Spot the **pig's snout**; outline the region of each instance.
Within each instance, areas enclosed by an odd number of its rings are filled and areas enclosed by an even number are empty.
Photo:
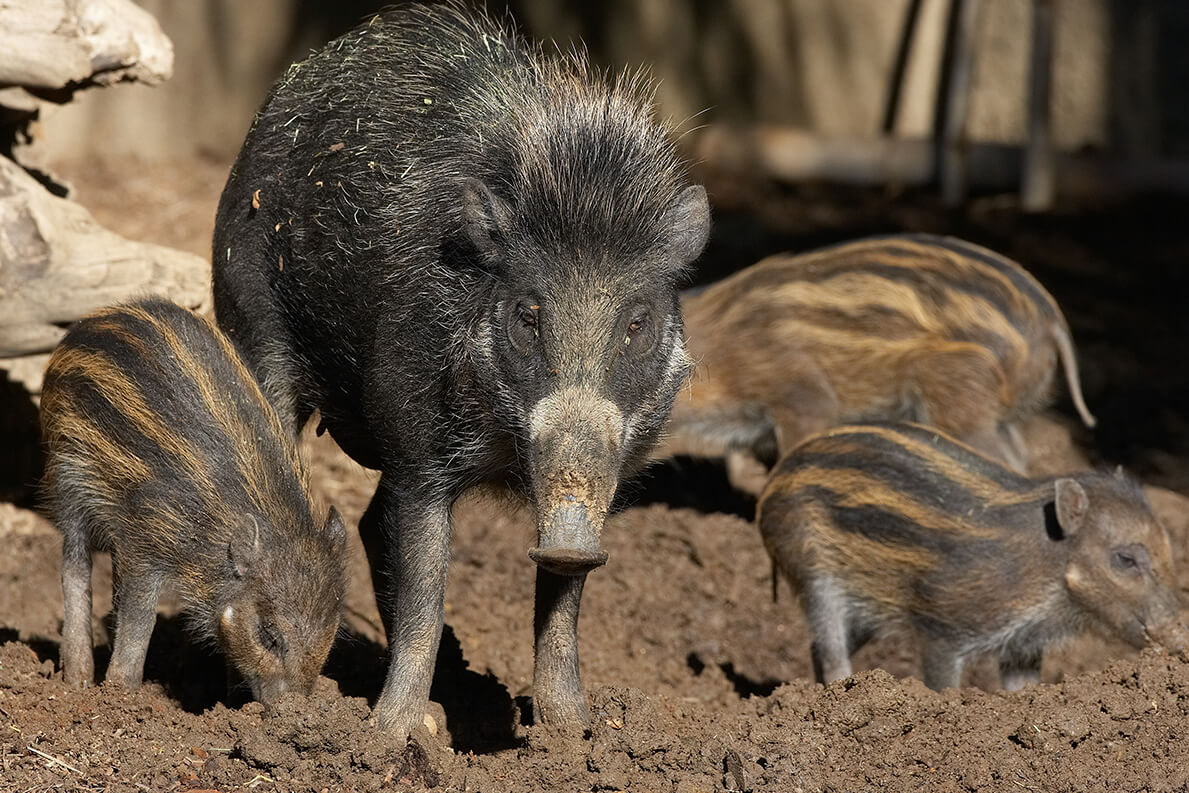
[[[617,486],[624,420],[614,403],[584,389],[565,388],[542,400],[532,413],[534,479],[538,516],[538,544],[529,550],[529,557],[545,570],[562,575],[581,575],[605,563],[609,555],[600,546],[601,530]]]
[[[578,575],[602,565],[608,560],[608,553],[599,547],[599,529],[593,525],[586,505],[582,503],[572,494],[565,494],[547,517],[539,533],[538,546],[530,549],[527,554],[538,565],[551,572],[564,575]]]

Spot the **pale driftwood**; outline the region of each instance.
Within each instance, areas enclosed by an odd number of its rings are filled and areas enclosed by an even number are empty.
[[[160,246],[129,241],[101,227],[83,206],[53,196],[14,162],[0,156],[0,358],[47,351],[55,345],[65,331],[61,327],[101,307],[144,294],[161,294],[193,308],[206,304],[209,293],[209,266],[203,258]]]
[[[12,358],[0,358],[0,378],[6,373],[9,381],[22,385],[29,393],[35,397],[39,396],[42,390],[44,371],[50,357],[47,352]]]
[[[887,138],[857,139],[822,137],[797,128],[759,125],[752,127],[709,126],[701,132],[695,146],[695,157],[706,165],[727,171],[790,182],[818,181],[841,184],[919,186],[929,184],[934,178],[935,143],[929,139]],[[1096,200],[1149,191],[1189,193],[1189,160],[1157,159],[1118,160],[1092,154],[1080,155],[1056,151],[1053,164],[1057,195],[1079,200]],[[976,190],[1017,190],[1022,166],[1022,151],[1020,146],[985,143],[967,143],[968,186]]]
[[[134,80],[154,84],[167,80],[172,73],[173,49],[154,17],[129,0],[0,0],[0,86],[18,86],[46,90],[72,89],[89,85],[104,85],[125,80]]]

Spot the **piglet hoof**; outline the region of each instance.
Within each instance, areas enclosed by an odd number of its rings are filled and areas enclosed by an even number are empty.
[[[566,575],[570,576],[583,574],[606,563],[609,554],[605,551],[592,551],[567,548],[550,548],[544,549],[535,547],[528,550],[528,555],[532,561],[542,568],[557,575]]]

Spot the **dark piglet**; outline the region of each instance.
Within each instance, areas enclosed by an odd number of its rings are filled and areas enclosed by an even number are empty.
[[[772,560],[798,592],[813,636],[812,653],[817,680],[829,683],[851,674],[850,655],[876,634],[914,630],[922,639],[924,682],[933,689],[959,685],[964,661],[977,654],[992,653],[998,657],[1004,687],[1013,689],[1038,680],[1044,648],[1090,628],[1141,647],[1151,641],[1183,654],[1186,642],[1168,534],[1153,516],[1137,483],[1124,475],[1092,472],[1034,479],[1019,475],[931,428],[906,423],[845,426],[811,437],[780,462],[760,500],[758,522]]]
[[[1076,409],[1089,427],[1095,424],[1082,399],[1076,359],[1067,322],[1050,294],[1018,264],[979,246],[957,239],[924,234],[900,234],[855,241],[800,255],[775,255],[703,290],[683,297],[688,344],[698,366],[689,396],[677,400],[662,453],[721,456],[740,451],[772,463],[777,445],[785,453],[808,435],[838,424],[861,421],[912,421],[932,425],[1023,471],[1027,456],[1013,422],[1045,408],[1051,402],[1056,369],[1060,363]]]
[[[323,426],[352,458],[383,473],[360,527],[389,640],[390,666],[376,709],[378,721],[400,740],[422,720],[442,628],[452,504],[466,490],[483,483],[508,482],[534,505],[537,517],[536,657],[533,706],[537,719],[582,726],[589,718],[579,680],[576,621],[585,574],[606,561],[599,537],[618,482],[645,462],[689,369],[675,283],[705,244],[709,219],[705,191],[689,184],[666,127],[653,120],[650,90],[638,76],[610,77],[588,65],[583,54],[548,52],[455,3],[406,6],[380,14],[292,68],[274,87],[245,141],[220,201],[213,248],[215,298],[219,322],[241,347],[291,431],[319,410]]]
[[[323,527],[314,524],[305,474],[295,446],[227,338],[208,321],[173,303],[151,299],[100,311],[72,326],[49,360],[42,398],[43,427],[48,456],[45,486],[52,515],[63,535],[64,618],[62,660],[66,682],[85,687],[93,680],[91,617],[91,554],[98,549],[111,550],[114,572],[115,642],[106,680],[138,687],[161,588],[174,587],[195,636],[216,641],[257,698],[269,704],[287,690],[309,692],[329,652],[339,624],[345,588],[345,527],[333,507]]]

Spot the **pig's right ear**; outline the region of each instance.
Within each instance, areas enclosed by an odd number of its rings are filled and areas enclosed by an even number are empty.
[[[464,229],[470,241],[483,258],[486,264],[502,259],[511,230],[513,214],[507,202],[495,195],[485,183],[477,179],[467,177],[462,184],[462,209]]]
[[[260,530],[259,524],[254,515],[248,514],[240,523],[228,545],[228,555],[234,574],[237,578],[243,578],[259,558],[261,549]]]
[[[708,240],[710,229],[710,213],[707,195],[704,187],[700,185],[692,185],[685,188],[665,213],[664,222],[672,234],[671,251],[679,267],[685,267],[700,256]]]
[[[1075,534],[1083,525],[1089,510],[1089,499],[1084,489],[1075,479],[1063,478],[1055,481],[1055,508],[1057,521],[1064,535],[1069,536]]]
[[[345,546],[346,540],[346,535],[345,526],[339,511],[331,505],[323,530],[336,548],[341,549]]]

